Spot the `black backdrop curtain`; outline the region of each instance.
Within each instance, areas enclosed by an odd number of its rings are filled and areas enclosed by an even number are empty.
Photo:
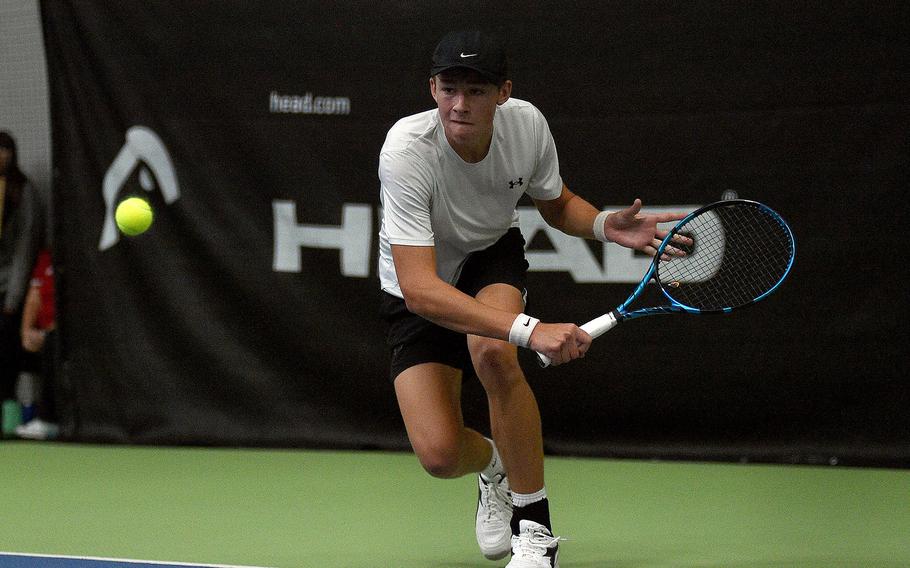
[[[643,3],[637,2],[461,3],[454,9],[420,2],[76,2],[57,0],[41,3],[51,86],[55,173],[54,200],[64,371],[73,416],[68,432],[76,440],[139,443],[405,448],[406,442],[389,381],[382,323],[377,318],[376,236],[379,216],[377,154],[388,128],[400,117],[432,107],[427,82],[430,52],[440,36],[452,28],[480,26],[502,35],[512,56],[513,95],[534,102],[550,120],[567,185],[600,207],[619,207],[640,196],[647,205],[673,210],[735,196],[766,202],[786,216],[797,236],[797,261],[791,279],[765,304],[728,317],[670,317],[629,323],[598,341],[587,359],[557,369],[541,370],[523,353],[529,378],[540,400],[550,451],[596,455],[906,464],[910,459],[905,275],[899,247],[908,175],[907,7],[899,3]],[[521,210],[532,265],[529,312],[547,321],[585,321],[623,300],[647,260],[592,243],[566,242],[540,228],[535,211]],[[157,215],[151,231],[135,239],[119,237],[108,219],[114,202],[132,194],[149,197]],[[475,381],[465,384],[466,420],[484,431],[484,397]]]

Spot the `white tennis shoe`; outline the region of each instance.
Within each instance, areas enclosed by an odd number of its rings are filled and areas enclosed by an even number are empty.
[[[512,558],[505,568],[559,568],[558,553],[558,543],[561,537],[553,537],[551,532],[544,525],[528,520],[521,519],[519,523],[519,535],[511,537]]]
[[[499,474],[487,483],[481,475],[478,475],[479,492],[475,523],[475,530],[478,544],[484,557],[491,560],[497,560],[505,557],[510,552],[512,533],[510,524],[512,513],[511,493],[507,477],[503,474]]]

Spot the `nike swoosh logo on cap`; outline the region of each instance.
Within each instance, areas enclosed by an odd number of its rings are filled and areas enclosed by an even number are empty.
[[[463,52],[461,52],[460,55],[461,58],[465,58],[474,57],[478,55],[477,53],[470,54],[466,54]]]

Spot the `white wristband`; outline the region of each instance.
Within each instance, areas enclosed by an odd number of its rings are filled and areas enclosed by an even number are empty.
[[[595,218],[593,225],[593,233],[596,240],[603,242],[610,242],[605,233],[604,229],[606,218],[612,213],[609,211],[601,211]]]
[[[515,318],[509,332],[509,343],[516,345],[520,347],[528,348],[530,343],[530,338],[533,330],[540,320],[522,313]]]

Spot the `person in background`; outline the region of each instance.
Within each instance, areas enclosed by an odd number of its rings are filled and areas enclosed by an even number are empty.
[[[40,373],[41,382],[40,395],[38,399],[36,417],[15,429],[16,435],[22,438],[44,440],[56,438],[59,430],[57,423],[55,370],[56,318],[54,275],[50,251],[45,249],[40,252],[32,276],[31,285],[27,293],[23,309],[21,330],[22,346],[27,355],[34,354],[38,361],[30,366]]]
[[[21,352],[21,341],[20,334],[22,305],[28,287],[29,279],[42,239],[39,199],[25,174],[19,169],[15,139],[7,132],[0,130],[0,400],[4,401],[3,409],[8,409],[15,396],[16,381],[20,370]]]

